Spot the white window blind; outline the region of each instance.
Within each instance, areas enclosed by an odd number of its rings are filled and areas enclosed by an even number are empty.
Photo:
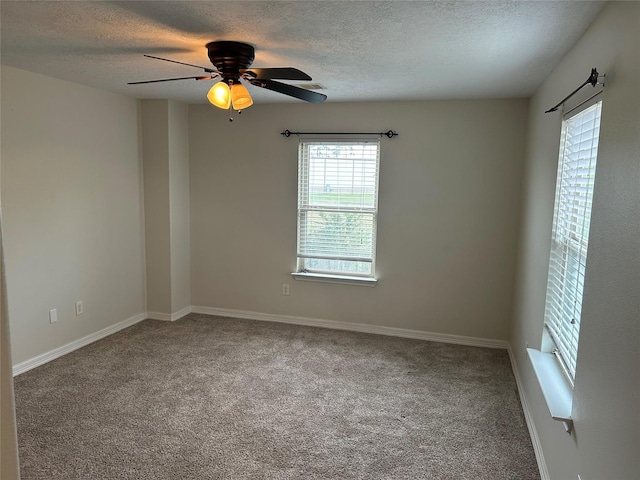
[[[335,141],[301,140],[299,145],[297,246],[298,272],[351,276],[375,277],[375,264],[379,158],[379,140],[365,141]]]
[[[563,121],[559,157],[549,270],[545,311],[545,325],[556,347],[556,352],[572,381],[575,375],[586,263],[593,192],[595,178],[601,110],[602,101]]]

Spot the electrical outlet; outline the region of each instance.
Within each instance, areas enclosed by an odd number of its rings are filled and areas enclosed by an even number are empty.
[[[81,301],[76,301],[75,304],[76,316],[82,315],[83,313],[83,302]]]
[[[49,319],[51,324],[56,322],[58,321],[57,314],[57,309],[51,309],[49,312]]]
[[[289,284],[282,284],[282,295],[285,296],[289,296]]]

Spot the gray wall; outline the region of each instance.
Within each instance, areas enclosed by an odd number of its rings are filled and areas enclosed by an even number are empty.
[[[2,135],[1,140],[2,172],[1,187],[7,284],[13,363],[19,363],[140,314],[146,310],[145,298],[142,196],[138,130],[138,105],[137,100],[2,66]],[[54,308],[58,311],[58,323],[49,324],[48,311]],[[75,300],[83,300],[84,315],[75,316]]]
[[[507,339],[512,305],[527,100],[483,100],[361,103],[309,105],[303,104],[255,105],[229,124],[226,113],[207,106],[190,106],[190,134],[192,305],[368,324],[492,339]],[[381,140],[381,154],[377,257],[378,286],[372,287],[294,281],[290,275],[296,268],[297,139],[281,137],[280,131],[385,131],[391,127],[401,134],[399,138]],[[290,284],[290,297],[281,296],[282,283]]]
[[[171,261],[170,188],[168,102],[164,100],[146,100],[141,102],[142,145],[144,173],[145,248],[147,288],[147,309],[152,312],[171,313]]]
[[[637,479],[640,469],[640,365],[638,353],[640,349],[640,105],[639,97],[640,3],[615,2],[606,6],[594,23],[533,96],[529,116],[527,157],[515,313],[511,338],[511,344],[551,479],[575,479],[579,473],[583,479]],[[525,343],[538,348],[541,341],[561,119],[559,113],[544,115],[544,111],[561,99],[587,77],[592,66],[607,74],[603,100],[600,141],[593,205],[573,406],[574,432],[571,436],[565,433],[562,424],[551,419],[540,390],[524,351]]]

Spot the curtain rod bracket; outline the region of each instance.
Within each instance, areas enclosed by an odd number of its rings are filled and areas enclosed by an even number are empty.
[[[281,135],[286,138],[290,137],[292,135],[351,135],[376,135],[385,136],[390,139],[398,136],[399,134],[393,130],[389,130],[385,132],[321,132],[292,132],[288,129],[281,132]]]

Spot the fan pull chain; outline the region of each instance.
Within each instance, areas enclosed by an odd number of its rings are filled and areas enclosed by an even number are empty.
[[[229,122],[233,122],[234,120],[232,115],[233,113],[233,108],[231,105],[229,108]],[[237,114],[240,115],[242,112],[242,110],[237,110]]]

